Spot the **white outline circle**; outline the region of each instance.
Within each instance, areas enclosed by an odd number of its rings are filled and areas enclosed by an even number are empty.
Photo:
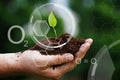
[[[32,15],[31,17],[29,22],[30,22],[28,27],[29,31],[31,37],[34,42],[39,43],[37,45],[41,47],[45,49],[46,48],[51,48],[49,49],[54,48],[58,48],[63,46],[67,44],[71,39],[75,32],[75,26],[76,28],[75,23],[75,19],[71,12],[69,12],[71,11],[61,5],[53,3],[47,3],[47,4],[40,6],[40,8],[45,7],[45,6],[50,5],[56,6],[62,9],[67,12],[71,19],[72,24],[71,22],[72,26],[71,24],[72,28],[71,36],[69,37],[67,42],[59,45],[57,46],[51,46],[40,43],[32,33],[33,33],[31,29],[33,23],[32,22],[32,21],[34,17]],[[37,9],[40,9],[38,7],[36,9],[35,7],[35,11]],[[41,45],[39,45],[39,44],[40,44]]]
[[[25,33],[23,28],[22,27],[18,25],[13,25],[15,26],[10,27],[8,31],[8,39],[11,43],[15,44],[19,44],[23,41],[25,37]],[[10,34],[11,32],[14,28],[17,28],[21,30],[22,34],[22,36],[20,40],[18,41],[13,41],[11,38]]]
[[[75,64],[81,64],[81,58],[77,58],[75,61]]]
[[[97,64],[97,59],[96,58],[92,58],[91,60],[91,64]]]

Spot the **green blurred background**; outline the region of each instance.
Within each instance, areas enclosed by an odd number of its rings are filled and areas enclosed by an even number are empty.
[[[82,63],[78,66],[72,71],[65,75],[64,74],[63,80],[68,80],[66,79],[73,80],[87,80],[87,77],[90,65],[91,64],[90,61],[104,45],[108,45],[107,46],[114,42],[118,40],[120,40],[120,0],[67,0],[63,0],[64,4],[65,6],[65,4],[72,10],[77,14],[79,20],[78,25],[79,23],[79,26],[78,38],[87,38],[91,37],[94,41],[93,45],[92,46],[88,52],[84,59],[88,59],[88,63]],[[34,8],[38,5],[41,5],[50,2],[49,0],[0,0],[0,42],[1,40],[0,49],[0,53],[4,53],[17,52],[23,50],[25,50],[34,45],[34,43],[28,35],[27,37],[27,27],[25,27],[26,25],[27,26],[30,16]],[[25,32],[26,30],[26,35],[25,40],[28,40],[29,42],[28,47],[24,47],[25,42],[23,41],[21,44],[17,45],[10,43],[7,37],[7,35],[8,29],[13,25],[17,25],[24,26],[24,28]],[[120,72],[120,48],[120,44],[117,44],[117,45],[110,49],[109,50],[111,56],[114,63],[115,69],[115,71],[112,77],[112,80],[120,80],[120,76],[119,78]],[[19,40],[21,37],[21,33],[18,28],[11,33],[11,38],[12,36],[13,40]],[[14,77],[3,79],[6,80],[22,80],[27,79],[27,77],[21,76],[14,76]],[[53,1],[55,0],[50,0]]]

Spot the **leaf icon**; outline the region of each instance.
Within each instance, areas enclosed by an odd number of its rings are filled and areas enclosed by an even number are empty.
[[[54,28],[56,26],[57,22],[57,21],[52,11],[51,12],[49,15],[48,20],[50,26]]]

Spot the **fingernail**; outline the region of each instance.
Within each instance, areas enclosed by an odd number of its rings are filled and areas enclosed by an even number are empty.
[[[88,39],[87,38],[85,42],[87,42],[91,44],[93,41],[93,39],[89,38]]]
[[[70,61],[73,60],[73,55],[69,53],[66,53],[64,56],[67,58],[65,59]]]

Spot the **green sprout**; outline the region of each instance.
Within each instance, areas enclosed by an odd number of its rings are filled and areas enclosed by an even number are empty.
[[[56,38],[57,36],[57,32],[56,34],[55,26],[57,25],[57,21],[52,11],[51,12],[49,15],[48,19],[49,25],[53,28]]]

